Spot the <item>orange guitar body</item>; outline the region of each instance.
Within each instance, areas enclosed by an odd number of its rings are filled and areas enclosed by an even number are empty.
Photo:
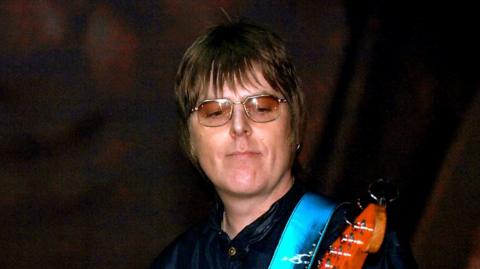
[[[386,211],[385,207],[375,204],[369,204],[362,212],[343,232],[341,236],[337,238],[320,260],[317,269],[361,269],[368,254],[377,252],[382,244],[386,227]]]

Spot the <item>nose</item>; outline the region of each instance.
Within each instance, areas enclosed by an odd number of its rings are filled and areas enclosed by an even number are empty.
[[[230,132],[231,136],[236,137],[244,135],[250,135],[252,131],[251,127],[250,122],[245,113],[244,108],[242,104],[234,104],[232,117],[231,121]]]

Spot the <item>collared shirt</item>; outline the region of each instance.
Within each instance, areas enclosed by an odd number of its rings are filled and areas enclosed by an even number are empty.
[[[293,210],[305,191],[302,185],[296,183],[283,197],[273,204],[269,210],[252,223],[244,228],[235,238],[230,239],[226,233],[220,229],[223,216],[223,206],[219,201],[206,222],[192,228],[180,236],[158,256],[152,264],[151,269],[180,269],[184,268],[193,269],[207,268],[212,269],[245,269],[268,268],[272,257],[285,226]],[[364,268],[373,269],[385,269],[416,268],[410,253],[403,244],[399,243],[396,233],[389,232],[383,245],[381,253],[369,256]],[[348,206],[342,205],[337,208],[327,231],[326,238],[320,249],[325,249],[333,242],[343,229],[344,219]]]

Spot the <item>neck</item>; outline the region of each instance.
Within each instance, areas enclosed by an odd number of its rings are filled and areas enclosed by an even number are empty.
[[[219,195],[224,205],[224,213],[221,227],[224,232],[232,239],[236,237],[240,231],[244,229],[248,225],[254,222],[258,218],[270,209],[271,206],[278,200],[286,194],[293,184],[293,179],[290,179],[285,185],[284,187],[270,193],[251,196],[241,196],[229,195],[219,192]]]

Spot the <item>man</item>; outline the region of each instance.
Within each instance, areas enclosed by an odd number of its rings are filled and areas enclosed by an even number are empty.
[[[300,147],[304,122],[304,102],[294,67],[289,59],[283,41],[275,34],[254,24],[239,22],[219,25],[213,28],[205,35],[198,38],[186,52],[179,66],[175,84],[176,97],[179,110],[183,145],[188,157],[212,183],[218,195],[219,201],[208,221],[188,231],[175,240],[153,263],[152,268],[271,268],[272,260],[293,210],[305,193],[302,185],[295,181],[295,167],[297,152]],[[326,241],[333,241],[343,223],[344,209],[340,206],[330,223]],[[400,267],[371,267],[376,268],[408,268]]]

